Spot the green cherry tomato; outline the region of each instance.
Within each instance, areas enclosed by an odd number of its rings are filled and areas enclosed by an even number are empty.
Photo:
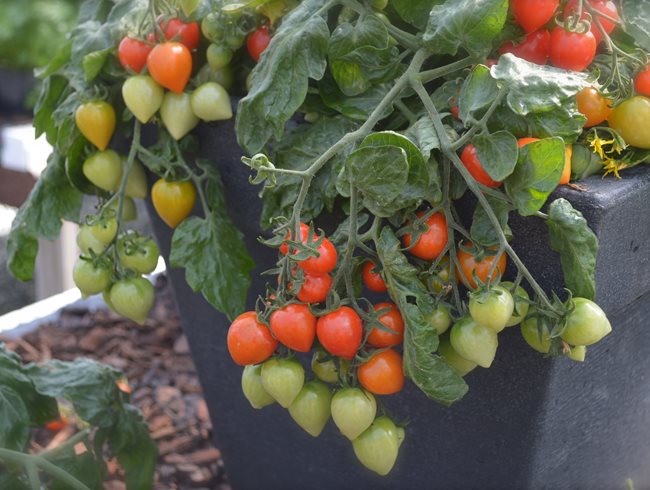
[[[88,226],[93,237],[100,242],[107,245],[113,241],[117,233],[117,221],[115,217],[108,218],[103,218]]]
[[[361,463],[367,468],[382,476],[387,475],[393,467],[397,459],[399,448],[404,439],[404,429],[396,426],[392,420],[385,416],[377,418],[368,429],[352,442],[355,454]]]
[[[155,296],[153,286],[146,278],[139,277],[137,278],[125,279],[117,282],[111,287],[110,294],[110,302],[117,313],[134,321],[139,324],[143,325],[154,303]]]
[[[565,355],[570,359],[579,362],[584,362],[586,355],[586,346],[575,346],[571,348],[570,352]]]
[[[496,332],[490,328],[479,324],[471,317],[467,316],[462,318],[455,323],[451,330],[450,337],[451,344],[456,352],[465,359],[472,361],[485,368],[489,368],[495,357],[498,345],[498,341]]]
[[[260,409],[271,404],[275,403],[275,399],[271,395],[267,393],[262,384],[261,375],[261,365],[248,365],[244,367],[241,382],[244,395],[254,409]]]
[[[475,291],[470,294],[469,309],[470,314],[474,321],[497,332],[502,331],[511,317],[514,309],[514,301],[509,291],[501,286],[494,286],[487,290],[483,290]]]
[[[79,289],[83,296],[98,294],[105,290],[111,283],[111,272],[109,268],[96,264],[91,260],[80,258],[76,262],[73,269],[73,279],[75,284]]]
[[[291,416],[297,424],[313,437],[318,437],[324,428],[331,414],[331,410],[330,406],[331,402],[332,394],[327,385],[320,381],[316,380],[306,383],[303,387],[288,409]]]
[[[164,95],[164,89],[149,76],[141,75],[129,77],[122,86],[122,95],[126,106],[142,124],[146,124],[156,112],[160,109]]]
[[[199,119],[192,110],[191,99],[190,95],[186,93],[181,93],[167,92],[163,100],[160,110],[162,120],[165,126],[174,139],[179,140],[195,127],[199,123]]]
[[[530,316],[521,323],[521,333],[527,343],[535,350],[541,353],[548,353],[551,345],[550,333],[545,329],[542,331],[541,338],[538,328],[538,318]]]
[[[207,49],[206,55],[207,61],[210,67],[214,70],[219,70],[229,65],[233,55],[233,50],[227,46],[222,44],[218,44],[212,43]]]
[[[137,161],[134,161],[128,176],[125,189],[125,195],[129,197],[142,199],[146,198],[148,193],[146,173],[142,164]],[[127,159],[123,158],[123,164],[126,165]]]
[[[370,3],[373,8],[380,10],[384,10],[388,4],[388,0],[370,0]]]
[[[448,330],[452,323],[452,319],[450,315],[449,308],[444,305],[440,305],[432,312],[425,317],[430,326],[436,329],[438,335],[441,335]]]
[[[377,409],[376,399],[372,394],[360,388],[345,388],[336,392],[332,398],[331,407],[332,417],[336,425],[344,436],[351,440],[355,439],[371,425],[376,415]]]
[[[220,17],[219,13],[213,12],[204,17],[201,23],[201,30],[204,36],[209,40],[213,42],[223,38],[224,33],[223,28],[221,24]]]
[[[303,387],[304,381],[304,370],[301,364],[295,359],[280,359],[274,358],[266,361],[262,364],[261,375],[263,387],[282,407],[287,408],[291,405]]]
[[[322,349],[318,348],[314,352],[311,363],[311,369],[318,379],[327,383],[337,383],[339,379],[338,369],[334,359]]]
[[[632,146],[643,149],[650,149],[650,98],[642,96],[634,96],[622,103],[614,109],[608,119],[609,126],[615,130],[622,136],[626,143]]]
[[[526,290],[520,286],[517,287],[512,295],[514,302],[514,307],[513,312],[510,318],[506,323],[506,327],[514,326],[522,322],[528,313],[530,305],[529,300],[529,296]],[[511,292],[513,286],[513,282],[503,282],[499,285]]]
[[[118,252],[118,257],[122,265],[141,274],[148,274],[152,272],[157,265],[159,256],[159,250],[155,242],[151,238],[136,236],[133,234],[127,234],[120,237],[117,244]]]
[[[448,337],[444,337],[440,339],[438,351],[440,355],[446,362],[450,366],[461,376],[464,376],[476,368],[477,364],[474,362],[465,359],[454,350]]]
[[[119,154],[112,150],[105,150],[93,154],[85,160],[82,166],[82,171],[84,175],[92,184],[105,191],[114,192],[119,189],[123,172],[122,160]]]
[[[103,300],[108,308],[112,311],[116,313],[118,312],[116,310],[110,299],[110,285],[108,288],[103,291],[102,296]]]
[[[137,209],[136,205],[134,201],[131,197],[125,196],[123,201],[122,214],[122,220],[125,222],[133,221],[137,219]],[[118,205],[119,205],[118,200],[114,200],[108,205],[108,209],[113,210],[117,215]]]
[[[602,309],[594,302],[584,298],[573,298],[573,302],[575,309],[568,315],[566,326],[561,335],[562,339],[571,345],[577,345],[586,346],[591,345],[599,341],[611,332],[612,328],[610,323]]]
[[[233,115],[231,105],[230,98],[226,90],[222,86],[215,82],[207,82],[198,87],[191,96],[191,106],[194,113],[197,117],[204,121],[214,121],[231,119]]]
[[[96,238],[92,231],[91,227],[87,225],[81,225],[79,228],[76,239],[77,244],[82,253],[90,255],[91,253],[97,255],[101,254],[107,247],[109,244]]]

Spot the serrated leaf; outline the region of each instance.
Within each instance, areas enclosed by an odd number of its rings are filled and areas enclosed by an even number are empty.
[[[598,240],[581,213],[573,208],[567,200],[561,198],[552,202],[549,207],[547,225],[549,232],[549,241],[551,249],[559,253],[566,287],[572,291],[575,296],[594,300],[596,292],[595,275],[598,247]]]
[[[107,60],[109,55],[112,53],[112,48],[108,48],[102,50],[91,52],[84,56],[82,64],[87,81],[91,81],[99,75]]]
[[[320,94],[322,101],[326,106],[351,119],[358,121],[365,122],[369,116],[376,108],[383,99],[391,87],[388,83],[373,85],[361,95],[349,97],[342,93],[336,83],[328,71],[318,85]],[[393,110],[392,105],[389,105],[381,116],[382,118],[388,116]]]
[[[491,178],[496,181],[500,182],[506,179],[514,170],[517,163],[519,153],[517,139],[510,133],[506,131],[500,131],[495,133],[478,135],[472,139],[472,143],[476,148],[477,156],[482,166]]]
[[[428,21],[430,12],[434,5],[438,5],[445,2],[442,0],[392,0],[391,4],[400,17],[405,21],[415,26],[419,29],[423,29],[426,25]]]
[[[77,452],[82,450],[78,444],[73,447],[67,447],[62,450],[56,451],[48,460],[52,463],[66,472],[91,489],[99,489],[103,488],[103,482],[106,472],[106,466],[103,460],[103,454],[97,455],[93,452],[88,438],[84,438],[81,442],[85,447],[83,452]],[[53,490],[69,490],[71,485],[67,482],[52,478],[47,488]]]
[[[405,132],[405,136],[414,142],[419,148],[425,160],[430,158],[432,150],[440,148],[440,142],[430,117],[426,116],[419,119],[408,128]]]
[[[459,116],[462,121],[467,121],[470,116],[475,119],[478,119],[477,115],[492,104],[499,91],[496,80],[491,77],[489,68],[481,64],[477,65],[463,84],[458,100],[459,108]]]
[[[57,127],[52,117],[54,111],[57,105],[68,85],[65,78],[58,76],[51,76],[44,80],[41,89],[38,99],[34,108],[34,118],[33,123],[35,130],[35,137],[37,138],[45,133],[47,141],[52,145],[56,144],[57,136]]]
[[[477,202],[473,217],[470,232],[471,237],[474,242],[484,246],[493,246],[499,244],[499,240],[492,223],[487,215],[483,206]],[[494,212],[507,239],[512,238],[512,232],[508,224],[509,216],[509,212],[513,210],[509,203],[486,195],[489,204]]]
[[[30,436],[29,417],[27,409],[22,399],[16,391],[8,386],[0,385],[0,448],[5,448],[18,451],[24,451]]]
[[[623,22],[623,29],[634,38],[635,42],[646,51],[650,51],[650,0],[621,0],[621,10]]]

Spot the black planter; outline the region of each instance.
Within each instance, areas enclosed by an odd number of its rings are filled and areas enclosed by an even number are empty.
[[[30,71],[16,70],[0,67],[0,116],[31,115],[31,109],[26,107],[26,100],[27,96],[34,86],[35,82],[33,75]]]
[[[572,488],[623,488],[628,477],[640,488],[650,487],[648,444],[650,437],[650,405],[645,381],[650,375],[650,334],[644,322],[650,312],[650,294],[643,296],[649,289],[650,255],[646,238],[650,235],[650,214],[645,211],[650,191],[650,175],[645,168],[627,173],[624,182],[591,178],[586,184],[589,190],[582,193],[567,189],[558,191],[586,215],[601,240],[598,271],[599,299],[609,313],[615,332],[588,351],[587,362],[581,365],[564,359],[546,360],[526,346],[517,327],[501,333],[499,352],[491,370],[478,369],[466,376],[471,392],[451,409],[436,405],[409,383],[401,395],[390,397],[385,402],[397,418],[410,421],[397,465],[389,477],[381,478],[363,468],[356,460],[351,446],[331,422],[318,440],[309,436],[292,421],[287,411],[276,405],[260,410],[251,409],[240,390],[241,369],[232,362],[226,348],[227,320],[187,286],[182,269],[169,270],[184,326],[214,424],[216,445],[222,450],[233,489],[291,489]],[[231,122],[199,129],[203,155],[216,161],[226,185],[230,214],[246,236],[247,245],[257,264],[249,299],[250,308],[265,282],[258,274],[276,261],[275,254],[257,243],[260,204],[248,180],[249,172],[241,163]],[[558,257],[547,248],[543,223],[515,222],[516,248],[545,287],[562,287]],[[154,227],[162,253],[168,258],[171,232],[151,211]]]

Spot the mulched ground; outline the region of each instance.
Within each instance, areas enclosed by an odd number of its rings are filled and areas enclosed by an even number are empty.
[[[5,340],[9,348],[21,355],[26,362],[37,362],[52,359],[71,360],[81,355],[117,367],[127,375],[132,392],[131,401],[141,409],[159,449],[159,459],[156,474],[156,489],[202,489],[229,490],[221,454],[211,443],[211,426],[207,409],[189,352],[187,342],[181,330],[174,302],[164,277],[160,277],[157,286],[157,302],[144,326],[139,326],[107,310],[91,313],[84,309],[70,308],[64,310],[56,323],[43,325],[36,331],[19,340]],[[45,446],[62,442],[75,430],[71,427],[64,429],[53,437],[45,431],[35,437],[38,445]],[[110,490],[124,489],[117,464],[109,462],[109,476],[106,488]]]

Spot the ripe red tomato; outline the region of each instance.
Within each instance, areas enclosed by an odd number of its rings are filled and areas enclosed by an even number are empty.
[[[374,261],[368,261],[363,265],[362,275],[364,283],[369,290],[375,292],[381,293],[387,291],[387,286],[380,273],[374,272],[372,270],[376,267]]]
[[[534,32],[549,22],[553,17],[559,5],[559,0],[512,0],[510,3],[511,9],[518,24],[522,26],[527,33]]]
[[[546,65],[550,51],[551,36],[548,30],[544,29],[540,29],[527,35],[523,41],[517,44],[512,41],[505,42],[499,50],[499,54],[511,53],[518,57],[527,61],[541,65]]]
[[[612,0],[587,0],[593,9],[602,13],[614,19],[620,19],[616,5]],[[571,14],[575,15],[578,7],[578,0],[570,0],[567,4],[564,13],[565,20]],[[606,32],[609,34],[613,31],[616,26],[616,24],[608,20],[603,17],[599,17],[601,24]],[[591,30],[598,44],[604,39],[595,21],[592,21]],[[587,14],[586,9],[583,9],[581,20],[587,20]]]
[[[61,430],[68,425],[68,420],[66,416],[62,414],[58,418],[46,423],[45,426],[49,431],[57,432]]]
[[[409,249],[410,253],[415,256],[424,260],[434,260],[439,256],[447,244],[448,238],[447,222],[444,214],[438,212],[433,214],[425,221],[428,226],[428,230],[421,234],[414,245]],[[407,233],[404,237],[404,246],[411,247],[412,235]],[[426,213],[423,210],[415,214],[420,217]]]
[[[324,348],[332,355],[341,357],[348,360],[352,360],[360,347],[363,332],[362,321],[358,314],[351,307],[343,306],[336,310],[319,318],[317,322],[317,337]]]
[[[594,36],[590,31],[582,34],[565,30],[563,27],[559,26],[552,31],[551,36],[550,59],[552,64],[557,67],[567,70],[571,70],[580,72],[587,68],[594,58],[596,53],[597,44]]]
[[[148,55],[153,48],[148,44],[140,40],[129,37],[124,37],[121,41],[118,47],[118,58],[122,66],[126,69],[130,69],[137,73],[140,73],[146,64]]]
[[[276,349],[278,342],[271,334],[268,328],[257,320],[257,314],[253,310],[242,314],[234,320],[229,329],[227,336],[227,342],[228,350],[235,363],[239,365],[245,365],[258,364],[264,361],[270,357]]]
[[[501,277],[505,274],[507,261],[505,254],[501,254],[497,257],[496,255],[485,255],[482,260],[478,261],[475,259],[474,255],[459,248],[457,256],[459,262],[461,266],[462,272],[456,270],[457,275],[464,284],[475,290],[478,286],[474,277],[474,272],[481,282],[485,283],[489,273],[495,260],[498,260],[491,282],[494,282],[497,276]],[[464,247],[472,247],[472,242],[465,242]]]
[[[452,98],[450,101],[450,111],[453,116],[457,119],[460,120],[459,113],[459,107],[458,102],[456,98]]]
[[[254,61],[258,62],[262,53],[270,43],[271,38],[269,32],[268,26],[263,25],[249,35],[247,41],[247,47],[249,54]]]
[[[167,21],[166,25],[161,22],[161,27],[167,40],[171,40],[173,39],[185,45],[188,49],[193,50],[197,49],[200,41],[199,26],[198,22],[192,22],[186,23],[177,18],[172,18]]]
[[[309,274],[305,273],[304,283],[302,285],[300,290],[297,295],[297,298],[304,303],[319,303],[325,301],[333,283],[332,277],[328,274]]]
[[[404,382],[404,377],[402,365],[402,358],[396,351],[389,349],[375,354],[366,362],[359,367],[357,372],[359,381],[362,387],[373,394],[386,395],[397,393],[403,388]]]
[[[571,145],[565,145],[565,163],[562,175],[559,184],[563,185],[569,183],[571,174],[571,162],[572,158],[573,150]],[[518,144],[519,148],[521,148],[532,142],[539,141],[539,138],[522,138],[518,140]]]
[[[155,46],[147,57],[147,67],[152,78],[162,86],[178,94],[182,93],[190,77],[192,69],[192,58],[189,50],[184,44],[176,42],[165,42]]]
[[[394,333],[382,330],[378,328],[373,328],[367,339],[368,344],[378,348],[390,347],[401,344],[403,340],[404,326],[404,322],[401,314],[395,304],[386,302],[380,303],[374,306],[375,311],[379,311],[390,307],[390,311],[379,316],[379,321],[385,326],[394,331]]]
[[[283,344],[289,348],[299,352],[309,352],[312,346],[316,332],[316,318],[311,312],[308,306],[303,304],[290,304],[272,313],[270,317],[270,328],[275,337]]]
[[[461,161],[476,181],[488,187],[498,187],[502,185],[502,182],[494,181],[484,169],[480,161],[477,156],[476,149],[473,144],[469,144],[464,149],[461,155]]]
[[[337,257],[337,250],[329,239],[325,237],[317,249],[319,257],[310,257],[297,264],[307,273],[312,274],[326,274],[332,271],[336,265]],[[309,226],[301,223],[300,228],[301,241],[306,244],[308,240]],[[279,249],[282,254],[288,253],[288,244],[282,244]],[[320,237],[314,234],[313,241],[317,241]],[[287,233],[287,239],[291,236]]]
[[[579,92],[576,97],[577,99],[578,109],[587,119],[583,127],[592,127],[600,124],[607,120],[612,110],[609,106],[609,101],[598,92],[598,90],[593,87],[586,87]],[[650,77],[648,89],[650,89]]]
[[[650,66],[649,66],[639,73],[635,79],[635,84],[634,82],[635,89],[639,94],[650,97]]]

